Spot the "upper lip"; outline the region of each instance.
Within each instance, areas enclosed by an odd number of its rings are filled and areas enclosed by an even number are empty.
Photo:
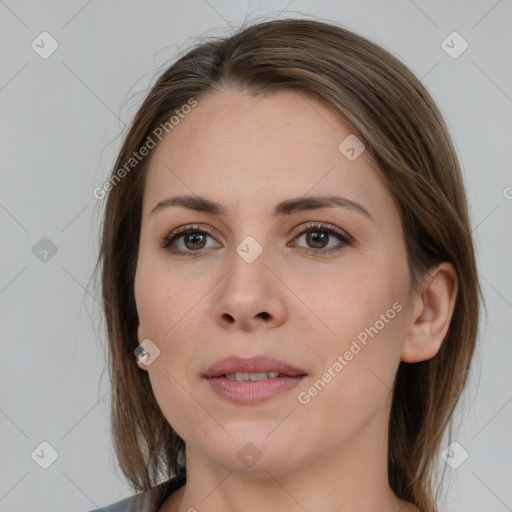
[[[244,358],[237,356],[231,356],[218,361],[211,366],[203,376],[207,378],[219,377],[227,374],[242,373],[252,373],[275,372],[290,376],[306,375],[305,371],[290,365],[284,362],[268,356],[257,356],[249,358]]]

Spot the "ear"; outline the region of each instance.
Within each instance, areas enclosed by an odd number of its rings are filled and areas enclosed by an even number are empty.
[[[139,325],[137,329],[137,337],[139,345],[140,345],[142,341],[147,338],[143,335],[143,332],[141,326]],[[148,371],[148,367],[142,362],[138,362],[135,358],[136,363],[140,369],[147,371]]]
[[[455,305],[458,288],[458,281],[457,274],[452,264],[448,262],[443,262],[430,270],[423,285],[413,295],[411,303],[409,325],[406,339],[400,359],[405,362],[418,362],[430,359],[437,354],[448,331]]]

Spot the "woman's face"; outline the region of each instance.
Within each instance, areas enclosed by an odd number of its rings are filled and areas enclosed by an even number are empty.
[[[393,381],[406,339],[409,279],[404,240],[399,214],[390,194],[357,141],[333,110],[306,94],[284,91],[262,98],[228,89],[201,100],[163,139],[153,154],[144,192],[141,235],[135,283],[135,297],[139,317],[138,342],[148,339],[161,353],[146,366],[156,399],[167,420],[187,444],[187,451],[228,469],[239,471],[281,471],[310,466],[315,460],[337,452],[353,457],[384,447]],[[205,378],[213,364],[229,356],[246,359],[258,356],[272,357],[301,371],[302,377],[270,375],[270,380],[238,382],[225,377]],[[177,205],[155,206],[164,200],[185,195],[219,204],[224,210],[211,213]],[[313,208],[313,202],[274,211],[282,202],[329,196],[344,198],[335,205]],[[172,231],[189,226],[191,233],[178,235],[166,249],[158,246]],[[236,370],[236,365],[224,370],[224,374]]]

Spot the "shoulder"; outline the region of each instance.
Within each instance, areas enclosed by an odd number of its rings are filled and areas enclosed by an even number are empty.
[[[123,499],[114,503],[87,512],[150,512],[150,499],[153,493],[158,489],[165,488],[167,492],[172,492],[180,487],[186,482],[186,478],[183,476],[175,477],[162,483],[145,493],[140,493]]]
[[[131,512],[134,507],[137,495],[136,495],[123,499],[119,501],[103,507],[89,511],[90,512]]]

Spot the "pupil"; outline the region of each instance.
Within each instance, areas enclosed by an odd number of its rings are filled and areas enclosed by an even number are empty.
[[[204,245],[204,235],[203,235],[195,233],[192,234],[187,234],[185,238],[185,243],[187,246],[187,243],[191,240],[193,245],[199,240],[200,243],[202,241]],[[197,247],[197,246],[193,248],[199,248]],[[200,248],[203,248],[201,247],[203,246],[199,247]]]
[[[324,248],[329,235],[327,233],[317,232],[314,231],[307,234],[308,239],[308,243],[315,248]],[[195,233],[185,235],[185,242],[186,246],[190,241],[194,249],[201,248],[204,246],[204,235]]]
[[[326,245],[324,244],[326,243],[322,244],[322,239],[324,242],[327,240],[328,234],[324,233],[315,232],[311,232],[307,235],[308,237],[308,243],[312,244],[314,248],[322,248]],[[313,239],[312,241],[310,240]]]

